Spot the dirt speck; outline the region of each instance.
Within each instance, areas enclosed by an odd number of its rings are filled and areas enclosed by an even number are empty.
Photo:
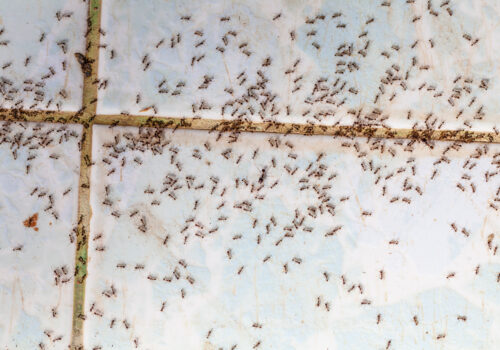
[[[36,227],[38,218],[38,213],[35,213],[23,222],[24,226],[30,228],[34,228],[35,231],[38,231],[38,227]]]

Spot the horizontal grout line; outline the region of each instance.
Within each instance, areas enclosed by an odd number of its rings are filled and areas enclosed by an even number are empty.
[[[364,137],[398,139],[437,140],[448,141],[492,143],[500,143],[500,133],[457,130],[424,130],[384,128],[365,125],[344,126],[340,125],[332,126],[301,124],[266,122],[250,122],[238,120],[227,121],[223,120],[192,118],[174,118],[128,115],[96,115],[93,121],[96,124],[162,128],[203,130],[229,132],[254,132],[288,134],[341,136],[348,137]]]
[[[53,111],[30,110],[10,109],[0,109],[0,120],[5,121],[12,121],[43,122],[66,123],[79,123],[78,118],[77,112]]]
[[[86,125],[95,124],[146,127],[171,128],[231,132],[253,132],[308,135],[323,135],[353,137],[366,137],[396,139],[436,140],[447,141],[491,143],[500,143],[500,133],[459,130],[430,130],[384,128],[365,125],[344,126],[340,125],[332,126],[268,122],[252,122],[237,120],[226,120],[191,118],[176,118],[133,115],[109,115],[97,114],[90,118],[81,119],[81,112],[61,112],[43,111],[9,110],[1,109],[0,114],[0,120],[71,123],[76,123]]]

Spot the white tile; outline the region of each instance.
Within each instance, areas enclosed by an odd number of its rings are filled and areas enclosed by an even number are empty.
[[[263,1],[212,1],[201,4],[197,1],[150,1],[110,0],[104,2],[102,24],[105,33],[101,42],[107,46],[101,52],[99,69],[102,85],[98,107],[100,113],[156,114],[161,116],[264,120],[285,122],[347,125],[362,123],[404,128],[459,129],[490,131],[499,124],[497,115],[499,84],[496,77],[500,55],[500,48],[497,40],[499,3],[493,0],[442,3],[418,0],[413,3],[402,1]],[[269,65],[264,64],[269,56]]]
[[[85,343],[87,348],[202,349],[250,349],[258,344],[261,349],[329,349],[387,348],[421,349],[426,348],[468,349],[493,348],[500,340],[497,330],[500,325],[499,252],[499,174],[500,147],[496,145],[436,143],[429,146],[410,141],[374,140],[256,134],[223,135],[198,131],[158,131],[100,126],[94,128],[91,204],[93,212],[89,248],[89,276],[87,280]]]
[[[75,249],[73,227],[76,223],[79,167],[79,154],[78,145],[82,127],[56,124],[35,124],[31,123],[13,124],[2,122],[0,126],[0,158],[2,162],[0,169],[0,343],[4,349],[66,349],[70,343],[72,319]]]
[[[56,0],[45,2],[34,0],[4,1],[0,2],[0,78],[0,108],[15,108],[75,111],[81,108],[83,78],[80,66],[74,53],[85,53],[86,40],[84,36],[86,30],[87,8],[87,2],[79,0]]]

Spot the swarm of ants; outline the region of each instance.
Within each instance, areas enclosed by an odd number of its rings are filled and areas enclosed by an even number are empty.
[[[79,0],[55,1],[41,5],[36,5],[30,1],[4,2],[0,5],[0,11],[2,19],[0,23],[0,108],[40,110],[77,110],[81,107],[82,89],[82,81],[81,68],[75,55],[85,51],[85,26],[87,2]]]
[[[75,262],[76,225],[79,170],[79,144],[81,137],[81,127],[74,125],[0,122],[0,157],[2,164],[0,171],[0,267],[1,272],[0,285],[2,292],[0,299],[0,341],[5,349],[25,348],[36,349],[66,349],[71,341],[71,327]]]
[[[239,120],[290,122],[308,124],[335,125],[369,125],[400,128],[460,130],[497,130],[495,80],[489,68],[500,54],[500,50],[487,44],[491,34],[477,29],[486,17],[486,8],[474,7],[473,14],[463,10],[473,7],[473,3],[461,6],[455,1],[410,0],[406,1],[382,1],[376,6],[373,1],[362,1],[354,5],[338,1],[324,1],[319,6],[304,2],[296,7],[280,1],[274,7],[256,2],[228,5],[219,0],[211,7],[199,10],[196,2],[153,2],[139,12],[143,4],[127,1],[112,1],[109,8],[104,8],[101,35],[101,58],[104,68],[98,82],[100,99],[98,109],[100,113],[114,113]],[[155,28],[146,34],[139,29],[144,23]],[[124,86],[125,76],[135,82]]]
[[[226,133],[115,127],[94,127],[94,151],[91,166],[91,225],[84,320],[86,348],[253,349],[322,348],[342,344],[350,348],[423,348],[473,342],[476,349],[500,342],[493,330],[498,321],[495,298],[500,286],[498,239],[500,195],[500,148],[495,145],[415,140]],[[489,25],[486,7],[467,12],[457,1],[408,0],[349,3],[327,0],[319,6],[258,3],[228,4],[220,0],[205,8],[192,1],[138,3],[112,0],[104,2],[100,42],[100,73],[92,83],[99,89],[98,112],[329,125],[404,127],[415,130],[487,130],[498,134],[495,117],[497,86],[491,65],[496,59],[495,32],[481,30]],[[4,189],[0,219],[5,222],[0,251],[6,269],[1,282],[15,302],[1,314],[11,321],[10,327],[0,325],[2,346],[48,349],[70,347],[71,287],[73,283],[78,154],[80,131],[72,126],[1,123],[0,150],[12,162],[0,176],[11,172],[23,181],[15,194]],[[84,29],[87,0],[44,8],[44,14],[53,11],[51,31],[42,26],[18,32],[9,17],[0,27],[0,108],[77,110],[81,95],[80,78],[92,74],[84,43],[92,28]],[[37,330],[22,343],[13,327],[24,327],[24,314],[37,319]],[[51,170],[72,179],[65,184],[38,181]],[[38,210],[15,210],[21,201]],[[136,27],[156,28],[147,35]],[[470,341],[464,335],[481,334]],[[114,20],[125,14],[128,21]]]
[[[202,348],[206,343],[218,349],[258,348],[307,348],[312,344],[325,347],[356,331],[346,324],[353,322],[377,334],[364,345],[386,348],[460,341],[466,326],[472,330],[493,315],[475,303],[481,289],[497,293],[500,286],[498,239],[500,192],[500,148],[495,145],[448,142],[214,132],[97,126],[93,138],[100,148],[95,156],[91,183],[93,216],[89,246],[90,263],[87,284],[85,344],[95,349],[117,346],[136,348]],[[491,332],[477,346],[495,340]],[[436,306],[445,298],[451,309]],[[436,310],[432,313],[423,312],[419,306]],[[345,342],[356,347],[355,338]],[[163,331],[159,336],[153,325]]]

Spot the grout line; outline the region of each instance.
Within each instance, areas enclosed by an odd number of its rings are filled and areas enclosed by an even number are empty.
[[[91,130],[91,124],[114,125],[144,127],[173,128],[200,130],[232,132],[254,132],[288,134],[341,136],[350,137],[371,137],[389,139],[404,139],[454,141],[461,142],[500,143],[500,133],[460,130],[424,130],[385,128],[364,125],[348,126],[330,126],[269,122],[250,122],[238,120],[226,120],[191,118],[177,118],[135,115],[108,115],[96,114],[96,98],[88,93],[84,95],[87,101],[92,101],[91,106],[76,112],[38,111],[0,109],[0,120],[15,121],[70,123],[83,124],[86,130]],[[87,84],[91,85],[97,77],[92,76],[94,80]]]
[[[68,123],[78,123],[75,112],[52,111],[30,110],[8,109],[0,109],[0,120],[5,121],[11,121],[20,122],[24,121],[29,122]]]
[[[88,248],[88,239],[90,232],[90,221],[92,213],[90,202],[90,180],[92,160],[92,124],[96,112],[97,98],[98,64],[99,52],[101,4],[101,0],[90,0],[87,21],[87,43],[85,57],[78,59],[84,76],[83,84],[82,109],[70,118],[84,125],[82,139],[80,145],[80,170],[78,204],[77,244],[76,248],[73,305],[73,310],[71,344],[71,349],[84,349],[85,293],[87,270]]]
[[[177,129],[188,129],[233,132],[255,132],[289,134],[316,135],[323,135],[353,137],[386,138],[393,139],[414,139],[424,141],[434,140],[449,141],[495,143],[500,143],[500,133],[490,132],[439,130],[393,129],[363,125],[349,126],[329,126],[268,122],[249,122],[238,120],[233,121],[195,118],[174,118],[128,115],[96,115],[94,122],[96,124],[148,127],[153,127]]]

